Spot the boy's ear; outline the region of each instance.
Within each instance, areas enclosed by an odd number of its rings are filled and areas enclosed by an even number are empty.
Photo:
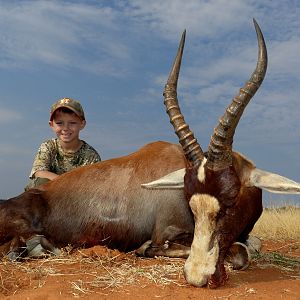
[[[49,122],[49,126],[52,127],[53,127],[53,121],[50,120]]]
[[[87,121],[83,120],[81,122],[81,130],[86,126],[86,122]]]

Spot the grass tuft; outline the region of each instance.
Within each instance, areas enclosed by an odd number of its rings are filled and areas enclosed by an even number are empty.
[[[265,208],[260,218],[255,225],[253,229],[251,234],[263,239],[276,240],[300,240],[300,207],[294,206],[284,206],[286,207],[274,208]]]

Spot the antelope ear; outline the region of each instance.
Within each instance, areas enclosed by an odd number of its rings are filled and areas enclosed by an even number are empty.
[[[183,168],[168,174],[156,180],[149,183],[141,184],[142,187],[149,189],[182,189],[184,186],[184,182],[185,168]]]
[[[262,170],[256,168],[251,171],[251,172],[249,180],[249,185],[251,186],[255,186],[273,193],[290,194],[300,194],[300,183],[298,183],[285,177],[272,173]]]

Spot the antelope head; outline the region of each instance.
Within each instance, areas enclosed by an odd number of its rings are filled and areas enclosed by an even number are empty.
[[[267,65],[267,52],[263,35],[256,21],[254,20],[258,43],[258,58],[256,67],[250,78],[240,90],[230,103],[213,132],[208,149],[207,155],[205,155],[181,113],[177,97],[177,85],[185,39],[185,32],[183,33],[175,60],[164,91],[165,104],[167,113],[178,137],[186,158],[187,166],[185,170],[179,170],[151,183],[143,185],[149,188],[184,188],[186,197],[194,216],[195,225],[194,238],[191,247],[191,251],[184,268],[186,280],[196,286],[202,286],[207,284],[211,287],[216,287],[224,283],[227,278],[224,266],[224,261],[229,249],[234,242],[245,242],[249,233],[258,219],[262,211],[262,187],[272,192],[291,193],[300,193],[300,184],[278,175],[257,169],[253,163],[240,154],[232,151],[232,146],[235,130],[245,108],[260,86],[265,76]]]

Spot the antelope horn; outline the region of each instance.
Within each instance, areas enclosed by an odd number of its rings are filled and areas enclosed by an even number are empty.
[[[207,167],[213,170],[219,170],[227,167],[232,164],[232,143],[235,130],[245,108],[260,86],[265,76],[267,65],[267,51],[263,35],[255,19],[253,19],[258,41],[258,58],[257,65],[250,79],[245,83],[244,87],[240,89],[240,93],[234,97],[232,101],[219,121],[218,125],[215,129],[208,148],[208,156]]]
[[[166,107],[166,111],[169,116],[171,125],[172,124],[179,139],[179,141],[182,147],[187,160],[193,164],[191,165],[200,165],[204,157],[204,154],[193,133],[189,128],[188,124],[186,123],[182,114],[181,113],[177,97],[177,85],[179,74],[185,40],[186,31],[184,31],[181,39],[177,54],[174,61],[173,66],[170,72],[168,80],[163,93],[164,97],[164,103]]]

